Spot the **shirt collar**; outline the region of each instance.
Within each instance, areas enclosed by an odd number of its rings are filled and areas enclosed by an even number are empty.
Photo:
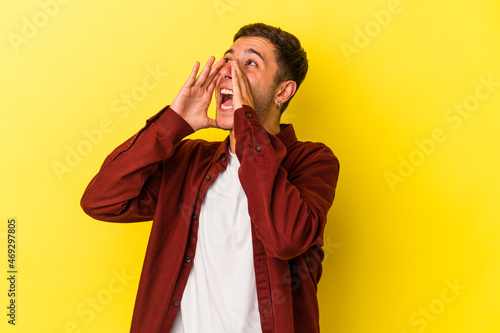
[[[224,161],[229,159],[229,153],[228,149],[229,145],[229,136],[227,136],[225,140],[220,144],[215,154],[213,161],[215,162],[219,160],[219,159],[223,159]]]
[[[297,140],[297,138],[292,124],[280,124],[280,132],[276,136],[285,146],[288,150]],[[229,153],[228,149],[229,145],[229,136],[227,136],[225,140],[219,146],[216,152],[214,157],[214,161],[218,161],[220,159],[229,158]]]
[[[292,124],[280,124],[280,130],[281,130],[276,136],[285,146],[288,150],[297,140],[297,138]]]

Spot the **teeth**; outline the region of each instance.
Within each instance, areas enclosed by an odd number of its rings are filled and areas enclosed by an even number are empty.
[[[232,90],[226,89],[222,88],[224,89],[221,89],[221,94],[228,95],[233,95],[233,94]]]
[[[226,110],[232,109],[234,107],[230,106],[227,106],[221,105],[221,109]]]

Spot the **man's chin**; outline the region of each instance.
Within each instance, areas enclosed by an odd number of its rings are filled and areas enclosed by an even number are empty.
[[[233,125],[232,123],[222,122],[218,122],[220,121],[216,119],[216,123],[217,127],[221,129],[226,130],[232,131],[233,129]]]
[[[223,112],[225,113],[220,112],[220,114],[218,111],[216,118],[216,124],[218,128],[225,130],[233,130],[234,120],[234,115],[231,111],[231,113]]]

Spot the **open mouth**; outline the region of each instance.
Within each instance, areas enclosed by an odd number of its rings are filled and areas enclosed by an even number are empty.
[[[223,88],[220,91],[221,100],[220,109],[225,111],[232,110],[233,108],[233,91],[229,89]]]

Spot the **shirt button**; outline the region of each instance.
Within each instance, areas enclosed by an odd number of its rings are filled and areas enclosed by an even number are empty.
[[[192,261],[193,260],[189,257],[186,257],[185,260],[186,263],[191,263]]]
[[[222,161],[225,162],[226,160],[226,156],[223,156]]]
[[[180,304],[180,302],[178,301],[176,301],[172,304],[176,307],[178,307]]]
[[[271,310],[269,302],[264,302],[262,303],[261,304],[261,309],[263,313],[265,316],[269,316],[271,314]]]
[[[252,118],[252,114],[249,112],[247,112],[246,115],[247,118]]]
[[[133,144],[134,140],[130,140],[129,143],[129,144]]]
[[[209,175],[207,175],[205,179],[207,180],[207,181],[211,179],[211,176]]]
[[[197,215],[195,214],[194,213],[192,219],[195,220],[197,220]]]
[[[258,146],[255,148],[257,152],[260,152],[261,151],[261,147],[259,146]]]

